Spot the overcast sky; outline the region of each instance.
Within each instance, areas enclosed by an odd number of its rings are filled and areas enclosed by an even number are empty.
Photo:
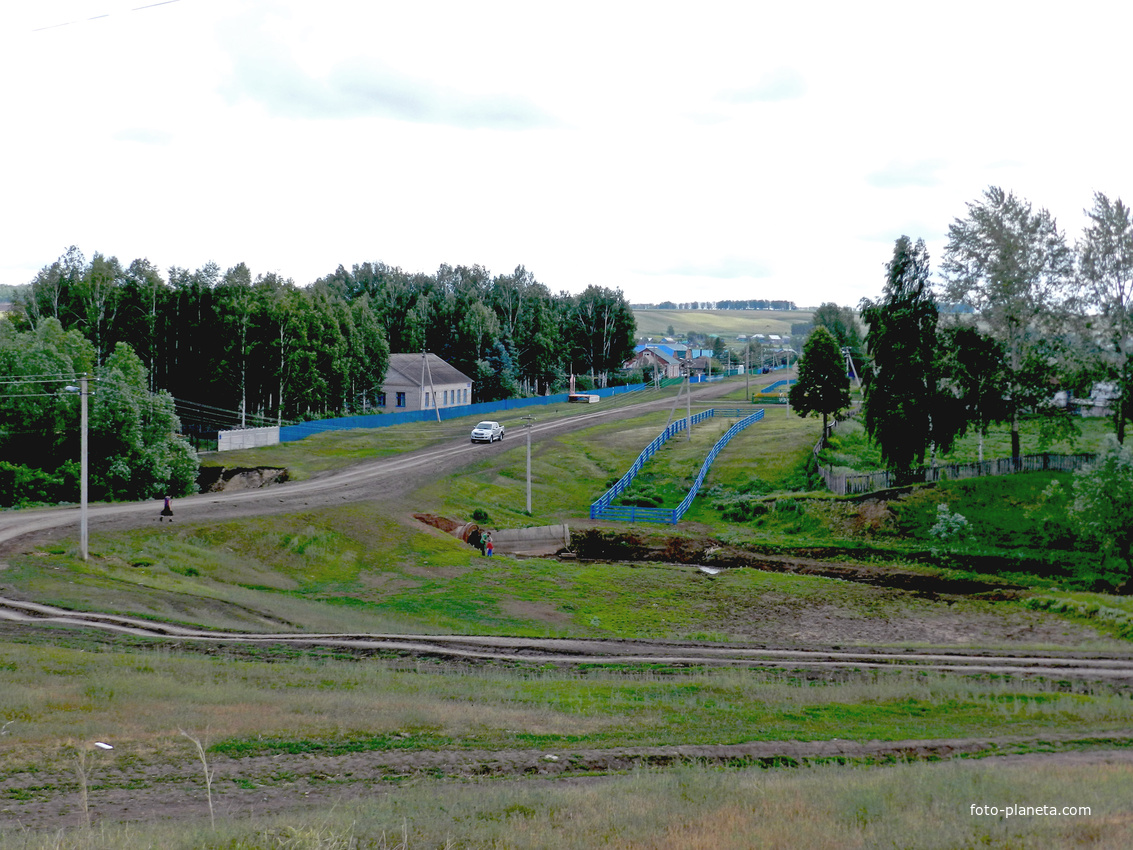
[[[632,302],[782,298],[807,306],[879,296],[896,236],[924,237],[937,268],[949,224],[994,184],[1050,210],[1073,243],[1096,190],[1133,202],[1130,95],[1133,4],[1121,2],[579,2],[427,2],[403,0],[172,0],[8,0],[0,5],[0,99],[5,157],[0,205],[0,283],[25,283],[72,245],[129,261],[145,256],[160,268],[246,262],[254,274],[274,271],[303,285],[344,265],[378,260],[411,272],[433,272],[441,264],[481,264],[497,275],[522,264],[554,292],[578,292],[590,284],[620,288]]]

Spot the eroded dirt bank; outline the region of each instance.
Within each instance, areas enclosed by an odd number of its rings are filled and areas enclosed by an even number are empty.
[[[794,550],[790,555],[770,554],[729,545],[710,538],[683,536],[652,536],[636,532],[594,528],[572,529],[571,548],[579,558],[603,561],[634,561],[700,565],[722,568],[749,567],[770,571],[829,577],[932,595],[978,596],[991,599],[1003,599],[1017,597],[1025,589],[1009,582],[938,576],[907,569],[825,559],[844,556],[845,552],[836,548],[815,548]]]

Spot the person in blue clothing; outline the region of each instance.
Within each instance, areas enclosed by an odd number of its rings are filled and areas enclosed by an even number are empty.
[[[485,534],[483,538],[487,557],[492,557],[494,547],[492,539],[490,532]]]

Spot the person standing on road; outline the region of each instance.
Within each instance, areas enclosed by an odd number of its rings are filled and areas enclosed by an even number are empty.
[[[166,517],[170,517],[170,523],[172,520],[173,512],[171,506],[171,497],[167,495],[164,498],[164,505],[160,513],[159,521],[163,521]]]

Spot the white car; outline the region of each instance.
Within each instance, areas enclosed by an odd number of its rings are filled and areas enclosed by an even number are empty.
[[[504,437],[505,429],[499,422],[493,421],[482,421],[475,426],[471,433],[471,442],[493,442],[497,440],[503,441]]]

